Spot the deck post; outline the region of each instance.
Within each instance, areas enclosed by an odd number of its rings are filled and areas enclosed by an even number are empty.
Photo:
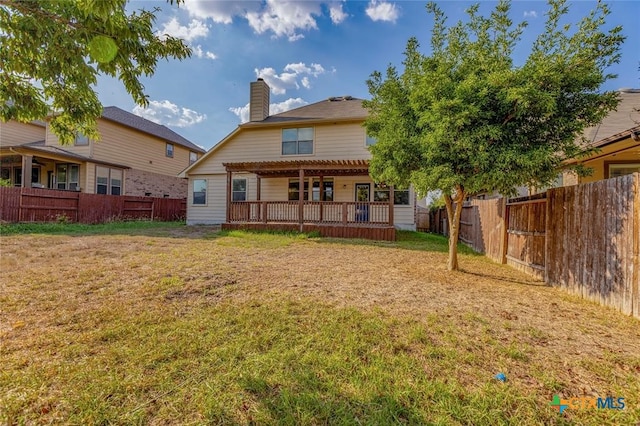
[[[266,200],[261,202],[262,206],[262,222],[266,224],[268,220],[268,211],[267,204]]]
[[[390,226],[394,226],[394,202],[395,198],[394,193],[394,186],[390,184],[389,189],[389,205],[388,222]]]
[[[231,171],[227,171],[227,178],[226,199],[226,222],[229,223],[231,218],[231,208],[232,186],[232,173]]]
[[[298,211],[298,217],[300,232],[304,231],[303,230],[304,214],[304,182],[305,176],[304,169],[300,167],[299,174],[299,198],[298,202],[299,206]]]
[[[261,178],[258,174],[258,176],[256,176],[256,201],[261,201]],[[261,212],[261,207],[262,203],[258,203],[256,206],[257,210],[257,218],[259,219],[262,217]]]
[[[347,203],[343,201],[342,206],[342,223],[345,227],[347,225],[348,211]]]
[[[327,200],[324,200],[324,182],[322,173],[319,177],[319,199],[320,203],[319,208],[320,206],[319,217],[319,222],[323,222],[323,202]]]

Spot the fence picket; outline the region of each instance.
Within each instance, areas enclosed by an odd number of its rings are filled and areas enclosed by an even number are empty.
[[[162,221],[183,220],[186,216],[186,200],[180,199],[141,197],[124,195],[120,196],[81,193],[72,191],[64,191],[35,188],[14,188],[0,187],[0,220],[6,222],[48,222],[60,220],[65,217],[67,221],[91,224],[102,223],[114,220],[143,219]]]

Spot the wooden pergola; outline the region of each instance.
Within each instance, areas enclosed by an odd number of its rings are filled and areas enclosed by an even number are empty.
[[[223,163],[227,173],[227,183],[226,187],[227,195],[226,221],[230,222],[230,213],[232,202],[232,189],[233,173],[250,173],[255,174],[257,178],[256,201],[261,202],[261,178],[298,178],[301,186],[299,192],[297,222],[302,225],[304,221],[304,210],[305,202],[302,184],[305,178],[311,176],[319,178],[319,186],[323,188],[325,176],[369,176],[369,160],[293,160],[288,161],[241,162]],[[388,216],[388,225],[393,226],[394,191],[391,185],[389,189]],[[320,222],[323,222],[322,209],[320,209]],[[347,223],[345,218],[342,223]]]

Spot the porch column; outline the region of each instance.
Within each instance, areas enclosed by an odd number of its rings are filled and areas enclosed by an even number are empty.
[[[256,201],[261,201],[261,177],[257,175],[256,178]],[[256,205],[257,211],[257,218],[261,219],[262,218],[261,209],[261,203],[257,203]]]
[[[299,214],[299,218],[300,232],[304,231],[303,230],[304,214],[304,182],[305,176],[304,169],[301,168],[299,171]]]
[[[389,212],[388,217],[389,221],[389,225],[393,226],[394,224],[394,186],[390,184],[389,191]]]
[[[22,167],[21,186],[24,188],[31,188],[32,186],[31,180],[32,176],[32,169],[33,155],[22,155]]]
[[[319,220],[321,223],[323,220],[323,201],[326,201],[322,198],[324,198],[324,185],[323,176],[322,173],[319,177],[319,199],[320,203]]]
[[[232,173],[231,171],[227,171],[227,182],[226,195],[227,193],[226,200],[226,222],[228,223],[230,222],[231,212],[231,208],[232,186]]]

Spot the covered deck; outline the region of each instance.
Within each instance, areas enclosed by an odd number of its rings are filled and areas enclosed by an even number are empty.
[[[323,179],[328,176],[368,176],[369,164],[367,160],[296,160],[284,161],[224,163],[227,173],[227,198],[226,219],[222,229],[291,230],[303,232],[317,232],[321,235],[329,237],[362,238],[380,240],[395,240],[393,193],[393,187],[389,188],[390,193],[389,202],[353,201],[348,202],[326,201],[312,201],[304,198],[305,191],[299,190],[298,200],[276,201],[261,201],[261,180],[267,178],[299,178],[298,182],[304,182],[306,178],[313,177],[319,179],[319,187],[323,189]],[[256,200],[233,201],[232,192],[233,173],[252,173],[257,177]]]

